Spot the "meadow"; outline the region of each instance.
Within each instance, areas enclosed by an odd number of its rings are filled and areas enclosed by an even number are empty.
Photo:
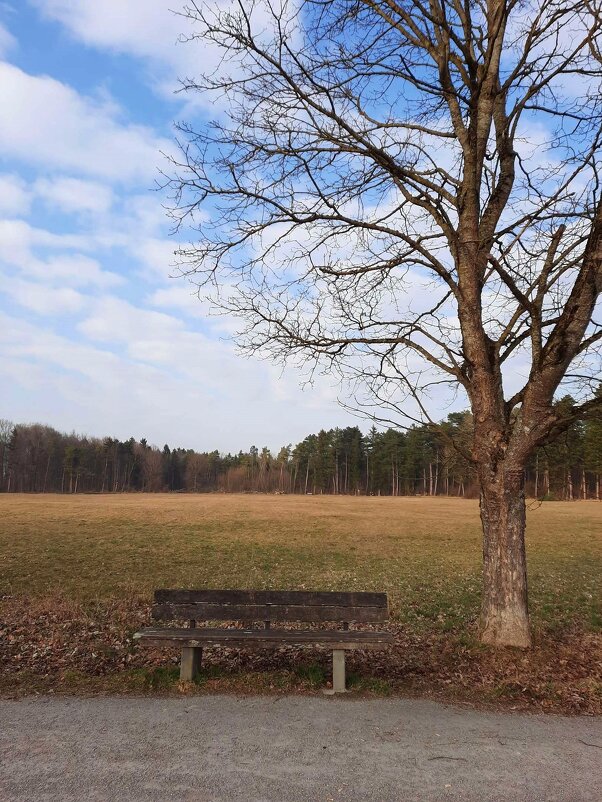
[[[527,653],[511,650],[496,652],[477,643],[480,586],[481,535],[477,501],[441,498],[148,494],[58,496],[60,495],[1,495],[0,501],[0,691],[5,694],[33,691],[177,691],[175,654],[140,649],[130,640],[133,632],[148,621],[148,608],[155,587],[295,588],[387,591],[397,646],[388,654],[377,658],[356,655],[350,660],[356,692],[421,694],[456,700],[544,709],[598,712],[602,707],[602,504],[595,502],[529,504],[527,542],[534,649]],[[324,681],[329,656],[312,653],[294,656],[287,654],[209,654],[198,690],[313,691]]]

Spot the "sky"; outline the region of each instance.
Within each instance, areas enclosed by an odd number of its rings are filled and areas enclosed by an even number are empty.
[[[174,277],[174,242],[156,183],[173,144],[174,120],[201,121],[211,110],[189,104],[176,90],[178,77],[196,75],[210,67],[215,56],[205,47],[177,42],[187,23],[172,12],[179,0],[0,0],[0,367],[0,416],[16,422],[38,422],[87,435],[146,438],[150,443],[226,452],[266,445],[274,450],[320,429],[359,423],[336,403],[342,389],[327,375],[306,386],[301,372],[238,354],[232,338],[232,322],[212,315],[184,278]]]

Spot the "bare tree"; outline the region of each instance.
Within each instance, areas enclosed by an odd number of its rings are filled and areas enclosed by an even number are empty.
[[[10,420],[0,418],[0,491],[8,489],[9,485],[9,454],[10,444],[13,436],[14,428],[14,424]]]
[[[216,101],[216,121],[199,127],[179,124],[181,153],[170,177],[175,225],[192,227],[194,242],[180,251],[183,272],[209,291],[219,307],[245,320],[241,344],[277,358],[305,358],[339,370],[355,382],[357,403],[382,419],[398,416],[432,423],[431,404],[460,393],[468,397],[474,418],[472,441],[465,453],[480,482],[484,546],[483,641],[525,647],[531,643],[526,578],[524,468],[535,448],[579,418],[601,409],[593,391],[599,368],[597,350],[602,334],[594,315],[602,284],[602,209],[598,179],[602,125],[600,48],[602,27],[599,0],[521,2],[496,0],[284,0],[273,2],[233,2],[225,11],[215,3],[189,3],[182,13],[194,27],[188,38],[222,48],[223,62],[211,75],[183,81],[183,91]],[[577,400],[568,408],[554,403],[560,385]]]

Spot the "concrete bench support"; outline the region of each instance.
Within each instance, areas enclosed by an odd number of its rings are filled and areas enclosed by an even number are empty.
[[[333,650],[333,691],[336,693],[342,693],[346,691],[345,682],[345,650]]]
[[[181,651],[180,680],[184,682],[192,682],[196,677],[200,670],[202,659],[202,648],[198,647],[183,647]]]
[[[333,650],[333,663],[332,684],[332,688],[324,691],[325,695],[332,695],[346,692],[345,671],[345,650],[337,650]]]

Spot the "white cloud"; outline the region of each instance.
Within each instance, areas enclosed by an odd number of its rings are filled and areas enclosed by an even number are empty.
[[[111,352],[73,341],[56,333],[49,328],[43,328],[28,322],[0,313],[0,349],[5,349],[10,357],[25,360],[38,360],[53,370],[57,368],[79,376],[89,383],[85,394],[91,397],[93,387],[96,391],[102,386],[105,390],[127,381],[128,373],[132,379],[131,366],[127,362]],[[158,373],[152,369],[142,366],[142,371],[155,379],[159,378]],[[133,381],[129,389],[134,392],[137,384]]]
[[[3,58],[16,47],[17,43],[15,38],[1,22],[0,25],[0,58]]]
[[[111,287],[124,283],[124,278],[117,274],[103,269],[99,262],[84,254],[68,251],[86,247],[87,241],[85,236],[67,234],[59,235],[40,229],[35,228],[23,221],[5,220],[0,222],[0,262],[19,270],[30,278],[35,278],[43,283],[57,283],[70,286],[95,286],[103,288]],[[40,248],[47,250],[57,249],[63,252],[46,254],[44,258],[36,256],[35,251]]]
[[[199,316],[204,314],[203,302],[199,298],[197,292],[193,290],[185,283],[179,279],[176,284],[168,287],[158,289],[148,296],[147,301],[151,306],[166,308],[176,309],[192,316]]]
[[[162,203],[164,199],[158,192],[149,191],[143,194],[130,195],[124,205],[124,215],[128,232],[134,228],[137,234],[154,234],[167,224],[167,214]]]
[[[168,373],[173,380],[189,382],[189,388],[197,387],[201,397],[206,396],[227,407],[231,405],[240,410],[240,389],[244,388],[245,407],[249,401],[248,413],[259,419],[263,414],[262,398],[269,399],[269,405],[276,403],[303,404],[307,407],[319,408],[328,402],[334,404],[336,392],[329,381],[319,379],[304,400],[300,399],[298,377],[292,370],[284,372],[270,363],[251,360],[236,354],[232,343],[217,340],[198,331],[188,328],[182,320],[167,314],[142,308],[112,296],[106,296],[97,300],[90,308],[90,313],[78,326],[78,330],[88,338],[105,346],[118,347],[123,355],[136,364],[146,364]],[[223,419],[224,411],[220,408],[215,415]]]
[[[186,329],[181,321],[106,297],[95,304],[91,298],[91,313],[84,328],[102,337],[102,343],[77,342],[52,330],[0,312],[0,384],[3,388],[3,415],[16,420],[40,420],[68,431],[75,429],[92,435],[145,436],[152,442],[176,444],[203,449],[236,450],[254,443],[277,448],[284,442],[296,442],[318,426],[345,425],[345,418],[333,403],[332,390],[326,381],[301,393],[294,373],[282,375],[270,365],[237,357],[231,347]]]
[[[142,190],[151,186],[155,165],[160,164],[160,151],[172,147],[149,128],[127,123],[124,113],[109,96],[82,96],[70,86],[51,77],[29,75],[16,67],[0,62],[0,104],[8,113],[0,115],[0,150],[15,167],[0,179],[0,205],[8,219],[0,220],[1,305],[0,310],[0,385],[3,389],[3,413],[16,420],[42,420],[65,430],[138,437],[201,448],[237,449],[255,443],[278,447],[282,441],[298,440],[318,426],[341,425],[341,414],[333,404],[333,387],[319,379],[315,387],[301,393],[294,370],[283,374],[272,365],[236,355],[234,346],[215,337],[237,323],[219,316],[206,323],[208,305],[194,297],[194,288],[182,279],[165,284],[174,269],[176,241],[165,236],[168,225],[159,194]],[[100,3],[83,0],[36,0],[38,6],[88,44],[144,58],[162,87],[179,75],[208,68],[212,57],[198,43],[189,48],[173,44],[184,23],[169,13],[169,0],[110,0]],[[146,279],[125,284],[125,278],[114,273],[124,265]],[[20,163],[39,170],[29,184],[16,174]],[[30,212],[32,203],[38,225],[17,218]],[[129,300],[110,294],[119,286]]]
[[[152,130],[142,125],[124,124],[120,122],[113,104],[82,96],[72,88],[48,76],[32,76],[7,63],[0,63],[0,107],[11,112],[0,115],[0,147],[6,156],[49,169],[62,169],[119,182],[141,181],[150,185],[161,161],[160,150],[170,150],[171,143],[158,137]]]
[[[150,191],[146,194],[122,196],[114,205],[110,213],[96,217],[85,233],[87,248],[118,251],[137,267],[138,276],[147,282],[166,281],[174,272],[175,259],[174,252],[178,244],[176,239],[167,237],[167,219],[158,194]]]
[[[39,178],[35,183],[34,190],[49,206],[68,213],[88,213],[97,215],[108,213],[113,202],[113,193],[109,186],[96,182],[67,177]]]
[[[207,66],[207,48],[191,47],[177,41],[183,32],[188,32],[187,21],[174,12],[182,8],[183,2],[163,0],[104,0],[101,4],[96,0],[30,0],[42,14],[63,24],[75,38],[88,45],[120,53],[126,53],[149,61],[153,68],[153,81],[164,91],[173,91],[176,87],[176,78],[195,75]]]
[[[61,315],[80,311],[85,304],[86,300],[82,294],[68,287],[60,287],[56,288],[12,277],[2,276],[2,282],[0,290],[14,302],[27,309],[41,315]]]
[[[122,285],[126,281],[121,275],[103,269],[99,262],[84,255],[78,254],[62,254],[43,261],[34,261],[26,264],[22,267],[26,272],[43,280],[80,287],[85,286],[92,286],[102,288],[107,288]]]
[[[180,87],[179,79],[198,78],[201,73],[212,73],[222,65],[224,51],[208,40],[187,42],[181,38],[198,32],[197,27],[179,13],[187,6],[184,0],[90,0],[29,0],[44,16],[59,22],[78,40],[90,46],[143,59],[150,68],[151,83],[166,97],[174,97],[173,92]],[[247,12],[252,14],[256,31],[266,34],[274,24],[272,13],[268,11],[268,3],[247,3]],[[213,7],[236,10],[236,4],[229,0],[214,0]],[[201,94],[194,97],[194,102],[200,104],[213,104],[214,99],[209,100]],[[275,13],[279,4],[272,3]]]
[[[182,278],[177,278],[167,287],[160,287],[146,297],[146,303],[151,306],[165,309],[174,310],[190,318],[202,320],[207,330],[215,336],[221,336],[228,339],[233,338],[241,327],[241,322],[231,315],[221,314],[212,306],[211,301],[199,294],[193,283]],[[222,286],[223,296],[226,292],[226,288]]]
[[[166,279],[174,273],[175,258],[174,253],[177,243],[167,239],[148,237],[140,240],[132,244],[131,251],[137,260],[142,266],[142,272],[145,277],[149,278],[149,271],[152,273],[151,278],[159,278]]]
[[[181,4],[160,0],[105,0],[101,4],[94,0],[32,0],[33,4],[46,16],[62,23],[80,40],[87,44],[122,52],[134,53],[139,56],[161,57],[175,44],[182,29],[182,20],[170,9]]]
[[[76,234],[58,234],[34,227],[25,221],[4,219],[0,221],[0,258],[6,262],[16,265],[25,261],[31,257],[31,248],[36,247],[42,247],[52,249],[86,249],[86,238]]]
[[[3,174],[0,177],[0,214],[6,214],[12,217],[27,214],[29,210],[31,202],[31,192],[27,187],[26,183],[19,175]]]
[[[108,296],[98,300],[91,316],[79,325],[80,331],[93,340],[104,342],[114,342],[131,345],[141,340],[159,341],[163,339],[171,340],[175,336],[182,332],[184,327],[182,322],[175,318],[160,312],[144,310],[115,297]]]

